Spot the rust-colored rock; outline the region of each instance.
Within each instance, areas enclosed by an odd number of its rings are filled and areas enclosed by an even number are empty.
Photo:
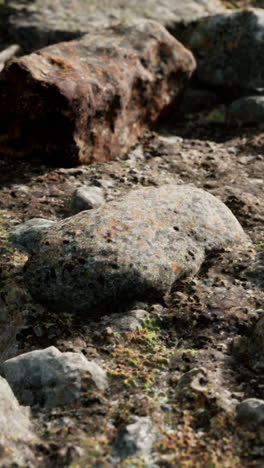
[[[85,35],[81,39],[50,46],[16,60],[2,72],[0,83],[0,96],[1,100],[0,115],[0,153],[18,156],[25,156],[33,154],[44,155],[73,164],[110,160],[124,155],[149,125],[174,103],[185,87],[195,67],[195,62],[192,54],[160,25],[154,21],[138,20],[128,24],[121,24]]]

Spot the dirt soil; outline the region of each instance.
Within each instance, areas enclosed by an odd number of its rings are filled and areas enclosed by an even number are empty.
[[[264,380],[262,371],[255,366],[254,356],[250,355],[248,343],[263,304],[264,293],[247,277],[246,269],[253,265],[255,253],[263,249],[264,231],[264,201],[263,186],[264,160],[263,152],[264,132],[259,128],[231,129],[205,121],[200,115],[178,122],[171,122],[148,134],[127,159],[75,168],[58,168],[37,159],[29,161],[4,158],[0,159],[1,270],[1,301],[8,309],[18,330],[16,354],[55,345],[62,351],[81,351],[87,358],[96,360],[107,369],[111,385],[107,395],[85,396],[78,404],[49,411],[37,407],[32,409],[36,430],[44,441],[35,450],[40,467],[105,467],[112,466],[111,450],[117,431],[129,422],[129,414],[150,415],[160,429],[160,437],[154,449],[153,462],[157,467],[239,467],[264,466],[264,436],[262,428],[252,431],[237,424],[232,412],[222,408],[221,395],[227,390],[238,402],[247,397],[264,398]],[[16,224],[33,217],[60,219],[71,214],[68,201],[74,189],[82,183],[101,184],[107,180],[107,199],[110,200],[135,187],[164,184],[169,182],[190,183],[203,188],[219,197],[228,205],[251,238],[255,247],[248,251],[234,252],[216,252],[203,267],[198,277],[180,282],[162,304],[146,308],[150,313],[150,318],[140,331],[115,333],[107,322],[87,323],[65,314],[59,316],[33,302],[23,284],[23,266],[27,257],[12,248],[7,243],[7,230]],[[192,368],[202,366],[218,375],[219,398],[205,393],[191,398],[175,397],[175,386],[180,376]],[[139,457],[137,465],[125,460],[117,466],[147,466]]]

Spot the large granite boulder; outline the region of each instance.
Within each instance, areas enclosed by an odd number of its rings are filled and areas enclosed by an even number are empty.
[[[54,45],[16,60],[2,72],[0,80],[0,125],[1,153],[11,154],[17,156],[27,156],[33,153],[73,164],[107,160],[124,156],[151,123],[172,106],[182,93],[195,67],[195,62],[192,54],[160,25],[154,21],[139,20],[132,22],[98,30],[77,40]]]
[[[36,299],[58,312],[63,311],[86,314],[88,318],[99,312],[106,314],[116,311],[116,307],[125,307],[141,300],[152,301],[160,300],[178,278],[194,274],[198,271],[208,252],[234,245],[248,245],[248,239],[239,223],[231,212],[220,200],[206,192],[193,186],[175,185],[167,185],[157,188],[144,188],[130,192],[119,200],[110,202],[97,209],[83,212],[57,223],[39,236],[25,268],[25,279],[32,294]]]
[[[143,18],[155,20],[166,26],[181,21],[190,21],[223,10],[220,0],[164,0],[160,2],[153,0],[112,0],[69,0],[29,0],[21,2],[21,0],[8,0],[8,6],[0,8],[1,17],[5,17],[0,29],[6,40],[15,41],[22,45],[26,53],[53,43],[71,39],[83,33],[90,32],[93,27],[104,27],[117,22],[129,21],[134,19]]]
[[[227,10],[226,12],[202,19],[192,25],[190,25],[179,35],[179,39],[192,50],[197,61],[197,69],[196,76],[200,82],[206,85],[213,86],[219,86],[234,89],[238,96],[241,89],[248,90],[259,90],[264,88],[264,58],[263,54],[264,40],[264,9],[253,8],[249,9]]]
[[[32,424],[30,420],[28,408],[20,406],[7,382],[4,378],[0,377],[0,392],[1,396],[0,401],[0,467],[4,468],[13,466],[20,467],[31,467],[36,466],[34,462],[33,446],[39,442],[37,437],[32,430]]]

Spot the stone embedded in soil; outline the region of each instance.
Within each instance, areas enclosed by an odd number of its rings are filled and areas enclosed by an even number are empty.
[[[157,437],[157,430],[154,426],[152,422],[150,417],[141,417],[135,416],[132,418],[132,422],[119,432],[115,441],[113,452],[114,457],[121,459],[125,459],[134,455],[139,454],[145,455],[149,455],[152,447]]]
[[[36,300],[46,305],[57,312],[84,313],[88,318],[102,313],[103,315],[123,310],[138,301],[157,302],[168,292],[177,279],[196,274],[209,252],[231,246],[248,247],[249,241],[242,228],[231,212],[220,200],[203,190],[187,185],[165,185],[158,188],[144,188],[130,192],[122,198],[108,203],[97,209],[80,213],[56,224],[40,237],[38,245],[25,267],[25,279],[30,291]]]
[[[241,424],[249,426],[264,425],[264,400],[253,398],[248,398],[240,403],[237,408],[237,421]]]
[[[212,86],[219,86],[234,89],[236,93],[242,89],[251,90],[264,89],[264,58],[263,54],[264,40],[264,10],[256,8],[250,9],[228,10],[223,13],[205,18],[190,26],[177,36],[184,44],[192,50],[197,61],[197,69],[196,76],[202,84]]]
[[[105,390],[107,386],[107,379],[105,371],[93,361],[89,361],[80,353],[74,353],[70,352],[62,353],[56,348],[52,346],[42,350],[32,351],[6,361],[0,365],[1,372],[5,377],[10,385],[20,403],[26,405],[31,405],[38,404],[49,408],[72,403],[78,401],[83,392],[91,391]]]
[[[0,401],[0,467],[9,467],[14,466],[18,467],[33,466],[37,466],[30,464],[34,461],[33,448],[34,445],[39,442],[37,437],[32,431],[32,426],[29,415],[29,410],[20,406],[11,389],[7,381],[2,377],[0,377],[0,392],[1,396]]]
[[[193,55],[160,25],[154,21],[138,20],[132,22],[98,30],[77,40],[54,45],[16,60],[2,72],[0,82],[1,106],[0,110],[1,144],[1,153],[17,156],[27,156],[33,153],[72,164],[104,161],[124,156],[151,123],[153,122],[175,102],[186,86],[195,66]]]
[[[9,240],[15,248],[28,252],[34,251],[34,246],[37,242],[37,239],[40,232],[42,232],[50,227],[54,224],[54,221],[48,219],[40,218],[33,218],[23,223],[18,225],[9,232]]]

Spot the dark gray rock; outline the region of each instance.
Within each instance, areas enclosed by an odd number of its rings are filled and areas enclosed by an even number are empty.
[[[237,92],[242,88],[248,90],[264,89],[264,58],[263,54],[264,40],[264,13],[263,9],[253,8],[249,9],[229,10],[219,15],[209,16],[186,28],[183,32],[178,34],[178,39],[190,48],[194,54],[198,64],[196,76],[201,83],[211,86],[219,86],[233,89]]]
[[[39,442],[37,437],[33,432],[28,408],[19,405],[9,385],[5,379],[0,377],[0,452],[0,467],[6,468],[11,466],[22,467],[31,467],[36,466],[34,463],[33,446]]]
[[[23,8],[21,8],[21,0],[8,0],[8,8],[2,7],[2,18],[5,12],[6,19],[3,21],[2,30],[5,34],[6,40],[16,41],[23,46],[26,52],[54,43],[72,39],[90,31],[95,27],[104,27],[114,23],[141,18],[153,19],[165,25],[180,21],[189,21],[224,10],[219,0],[164,0],[160,2],[153,0],[128,0],[124,1],[120,0],[103,0],[99,2],[95,0],[69,0],[57,1],[54,9],[54,0],[36,0],[23,2]]]
[[[185,115],[198,113],[207,110],[216,106],[220,101],[219,97],[214,92],[207,90],[197,89],[193,88],[189,88],[185,93],[184,97],[182,101],[179,109],[179,113]]]
[[[9,239],[14,247],[27,252],[32,252],[37,241],[39,234],[53,225],[54,221],[46,219],[40,218],[34,218],[29,220],[24,223],[18,225],[9,232]]]
[[[105,371],[98,366],[95,362],[89,361],[80,353],[74,353],[70,352],[62,353],[56,348],[52,346],[46,349],[29,352],[8,360],[1,364],[0,369],[10,385],[20,403],[27,405],[32,405],[37,404],[47,407],[53,407],[68,404],[77,401],[81,396],[83,391],[96,390],[105,390],[107,386],[107,379]]]
[[[81,211],[93,209],[99,207],[105,203],[104,192],[102,188],[94,186],[88,186],[84,185],[77,188],[74,192],[70,201],[70,207],[73,213],[77,213]]]
[[[237,421],[241,424],[245,425],[250,426],[264,425],[264,400],[253,398],[248,398],[240,403],[237,408]]]
[[[259,250],[257,253],[255,261],[252,265],[247,271],[247,275],[258,288],[264,289],[264,244]]]
[[[151,451],[152,446],[156,439],[157,435],[157,430],[153,424],[150,417],[139,417],[135,416],[131,418],[132,422],[119,432],[115,441],[113,452],[114,457],[116,457],[122,460],[133,456],[137,454],[141,454],[147,456]]]
[[[228,107],[227,112],[227,123],[232,126],[238,126],[252,124],[264,123],[264,96],[248,96],[239,99],[235,101]],[[264,33],[264,27],[263,29],[263,35]]]
[[[110,202],[95,210],[82,212],[75,216],[59,222],[38,238],[39,244],[30,257],[25,269],[25,277],[28,287],[35,298],[58,312],[67,310],[72,313],[83,313],[88,317],[99,313],[108,314],[115,311],[115,307],[124,308],[137,301],[158,302],[178,278],[196,274],[208,253],[229,246],[248,246],[249,241],[240,225],[229,209],[217,198],[202,190],[191,186],[166,185],[158,188],[145,188],[132,191],[119,200]]]

